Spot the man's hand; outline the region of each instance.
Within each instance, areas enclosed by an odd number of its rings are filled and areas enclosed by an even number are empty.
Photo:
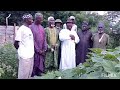
[[[41,49],[39,52],[40,56],[41,55],[43,51]]]
[[[51,48],[55,49],[56,45],[52,45]]]
[[[71,39],[74,40],[75,40],[75,36],[74,35],[70,35]]]
[[[45,56],[45,51],[40,50],[39,54]]]
[[[14,44],[14,46],[17,50],[19,47],[19,41],[15,41]]]

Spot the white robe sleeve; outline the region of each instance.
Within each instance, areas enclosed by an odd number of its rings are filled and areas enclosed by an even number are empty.
[[[19,28],[16,33],[15,40],[18,41],[22,41],[22,32],[21,28]]]
[[[69,33],[67,33],[65,29],[64,29],[60,31],[59,36],[60,41],[70,40],[71,39],[69,35]]]
[[[75,42],[76,44],[79,43],[80,40],[76,32],[75,33]]]

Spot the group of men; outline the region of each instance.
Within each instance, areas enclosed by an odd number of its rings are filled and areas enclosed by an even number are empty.
[[[15,47],[18,51],[19,64],[18,73],[18,79],[29,79],[32,77],[37,76],[41,76],[42,73],[45,73],[45,70],[63,70],[70,69],[74,68],[81,63],[83,63],[86,61],[88,52],[90,51],[89,48],[100,48],[105,50],[106,48],[106,46],[109,42],[109,35],[107,35],[104,31],[105,27],[103,23],[100,22],[98,25],[98,31],[94,36],[90,30],[89,24],[87,21],[83,21],[81,30],[77,30],[77,26],[75,23],[75,18],[74,16],[70,16],[67,20],[65,24],[63,25],[62,21],[60,19],[56,19],[56,21],[53,16],[48,17],[48,27],[45,28],[41,25],[43,20],[43,16],[41,13],[37,13],[36,12],[35,17],[33,22],[33,18],[31,14],[27,14],[23,15],[23,24],[18,30],[16,34],[14,45]]]

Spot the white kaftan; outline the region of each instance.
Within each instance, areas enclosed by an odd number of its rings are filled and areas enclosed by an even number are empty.
[[[76,67],[76,63],[75,56],[76,58],[75,49],[75,44],[79,42],[79,38],[76,32],[72,30],[71,31],[67,29],[62,29],[59,34],[59,38],[61,42],[61,56],[60,65],[59,69],[62,70],[70,69]],[[75,36],[75,41],[73,40],[71,40],[70,35],[71,34]]]

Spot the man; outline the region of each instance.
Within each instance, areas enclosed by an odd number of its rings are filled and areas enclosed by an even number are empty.
[[[33,64],[34,60],[33,55],[34,57],[34,41],[32,32],[30,28],[29,29],[29,25],[31,25],[33,21],[32,15],[30,14],[25,14],[23,17],[24,24],[19,28],[16,34],[14,45],[15,47],[18,51],[19,62],[18,75],[18,79],[29,79],[31,76],[33,68]]]
[[[59,34],[59,38],[61,42],[61,56],[60,65],[59,69],[62,70],[71,69],[75,67],[76,67],[76,63],[75,58],[76,54],[75,53],[75,44],[79,42],[79,38],[76,32],[72,30],[71,31],[72,27],[73,24],[71,19],[68,19],[66,25],[67,25],[67,29],[62,29]]]
[[[83,63],[86,61],[87,57],[86,55],[87,55],[90,50],[88,49],[91,48],[92,48],[92,39],[91,41],[92,34],[90,30],[89,29],[89,25],[87,21],[83,21],[82,26],[82,31],[79,31],[78,33],[79,39],[80,37],[80,41],[76,46],[76,65],[80,65],[78,64]]]
[[[45,65],[45,55],[47,48],[46,38],[44,29],[42,25],[41,24],[42,20],[43,22],[43,15],[40,13],[36,13],[35,16],[35,21],[30,27],[33,33],[34,41],[35,54],[34,55],[34,64],[32,76],[36,76],[34,75],[40,76],[43,72],[44,74],[45,67],[44,63]]]
[[[56,28],[55,27],[55,21],[54,17],[50,16],[48,19],[48,27],[45,29],[46,33],[46,37],[48,45],[48,51],[47,49],[48,52],[46,54],[46,68],[49,70],[57,69],[58,65],[57,59],[58,57],[57,58],[58,52],[58,33]]]
[[[55,22],[55,26],[57,30],[57,31],[59,35],[59,31],[60,32],[62,28],[61,29],[62,25],[62,21],[60,19],[56,19]],[[61,53],[61,43],[59,39],[59,41],[58,54],[58,70],[59,68],[60,61]]]
[[[105,27],[104,24],[105,23],[100,22],[98,25],[98,33],[95,34],[95,36],[94,34],[92,38],[93,42],[93,48],[100,48],[105,50],[107,45],[109,44],[109,35],[104,32]]]
[[[60,19],[56,19],[55,22],[55,26],[58,32],[59,33],[62,28],[61,29],[62,25],[62,21]]]
[[[73,24],[71,31],[72,30],[73,30],[77,32],[77,25],[75,23],[75,17],[73,16],[68,17],[72,20]],[[65,23],[63,26],[63,29],[66,29],[67,27]]]

